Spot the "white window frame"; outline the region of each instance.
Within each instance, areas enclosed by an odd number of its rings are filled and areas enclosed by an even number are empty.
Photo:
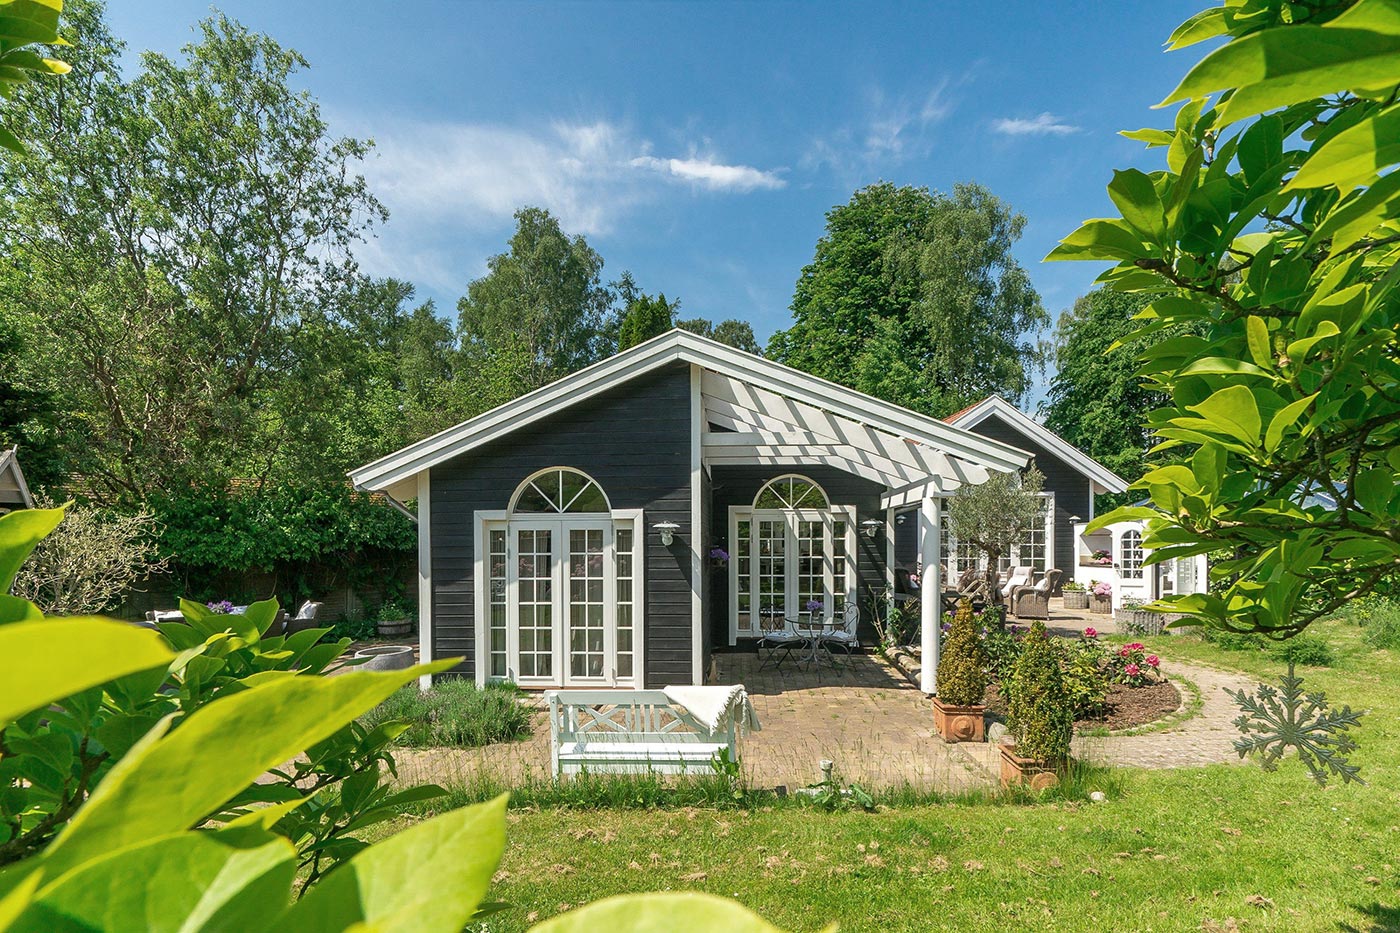
[[[1125,580],[1140,581],[1145,579],[1145,569],[1143,564],[1146,554],[1142,544],[1142,534],[1140,530],[1133,528],[1128,528],[1116,535],[1114,541],[1114,545],[1118,552],[1118,568],[1121,579]],[[1131,550],[1136,552],[1134,562],[1130,565],[1128,558],[1130,549],[1127,543],[1128,535],[1133,535],[1136,540]]]

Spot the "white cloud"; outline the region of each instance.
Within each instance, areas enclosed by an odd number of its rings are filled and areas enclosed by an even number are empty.
[[[1080,132],[1082,128],[1066,123],[1060,118],[1048,112],[1044,112],[1031,119],[1016,118],[1012,119],[1004,118],[994,121],[993,130],[1006,135],[1020,136],[1027,135],[1067,135]]]
[[[812,141],[800,164],[803,169],[814,170],[824,165],[842,174],[861,175],[876,167],[922,157],[928,154],[933,144],[932,128],[943,120],[954,110],[956,103],[948,91],[954,84],[951,79],[945,78],[923,95],[908,95],[891,100],[879,87],[870,90],[862,110],[863,119],[838,128]]]
[[[702,158],[659,158],[652,156],[639,156],[629,162],[634,167],[648,169],[695,183],[701,187],[712,190],[729,190],[743,192],[759,189],[776,189],[785,186],[785,181],[775,173],[761,170],[745,165],[728,165]]]

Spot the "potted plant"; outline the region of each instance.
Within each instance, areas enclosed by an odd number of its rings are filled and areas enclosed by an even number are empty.
[[[1090,596],[1089,608],[1091,612],[1106,614],[1112,613],[1112,585],[1108,582],[1091,581],[1089,592]]]
[[[935,723],[940,735],[948,742],[984,742],[985,714],[984,695],[988,681],[987,672],[988,656],[974,625],[974,616],[970,602],[964,599],[960,603],[941,654],[937,671],[938,694],[933,699]]]
[[[384,601],[378,609],[376,628],[378,635],[383,638],[401,638],[411,633],[413,627],[414,617],[413,609],[399,600],[391,598]]]
[[[1051,642],[1043,623],[1037,620],[1024,638],[1021,651],[1008,680],[1007,701],[1010,736],[1015,742],[1004,741],[999,747],[1001,758],[1001,779],[1004,786],[1016,784],[1042,789],[1055,785],[1068,760],[1073,724],[1073,713],[1063,680],[1060,653]]]
[[[1084,584],[1073,581],[1063,584],[1064,609],[1087,609],[1089,605],[1089,599],[1088,592]]]

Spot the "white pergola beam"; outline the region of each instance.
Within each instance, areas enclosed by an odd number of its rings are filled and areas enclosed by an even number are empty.
[[[941,500],[930,496],[922,500],[919,514],[920,548],[922,558],[921,577],[921,658],[920,687],[924,693],[932,695],[938,692],[937,669],[941,651],[942,584],[941,527]]]

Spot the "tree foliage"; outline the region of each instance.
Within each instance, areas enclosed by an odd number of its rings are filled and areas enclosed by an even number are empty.
[[[1043,486],[1043,475],[1032,466],[1024,474],[993,472],[984,483],[963,486],[948,501],[949,533],[961,544],[970,544],[979,548],[987,557],[988,567],[995,568],[1002,557],[1006,556],[1044,516],[1040,493]]]
[[[1053,342],[1056,368],[1044,409],[1046,427],[1128,480],[1135,481],[1146,472],[1152,440],[1145,423],[1149,412],[1165,399],[1148,389],[1137,374],[1138,364],[1136,352],[1118,342],[1141,326],[1132,318],[1150,303],[1152,297],[1097,289],[1079,298],[1058,320]]]
[[[1030,386],[1033,372],[1041,365],[1041,351],[1034,332],[1049,322],[1025,271],[1010,254],[1026,221],[984,188],[972,184],[956,186],[951,194],[881,183],[858,190],[848,203],[831,209],[813,260],[800,274],[792,304],[794,325],[771,339],[767,355],[779,361],[921,412],[942,416],[994,392],[1018,400]]]
[[[1100,279],[1116,291],[1159,295],[1141,315],[1140,339],[1178,326],[1190,330],[1139,352],[1145,382],[1167,400],[1148,419],[1160,446],[1180,462],[1150,471],[1141,481],[1154,506],[1106,514],[1097,526],[1125,517],[1147,518],[1151,562],[1221,550],[1230,556],[1211,571],[1219,592],[1170,597],[1169,608],[1228,629],[1287,636],[1400,573],[1400,300],[1395,269],[1400,239],[1400,153],[1394,143],[1400,91],[1400,6],[1393,0],[1336,0],[1308,5],[1231,0],[1187,20],[1170,39],[1173,49],[1216,37],[1229,40],[1195,65],[1163,104],[1181,103],[1171,130],[1145,129],[1124,134],[1167,151],[1164,171],[1117,171],[1108,191],[1121,216],[1086,221],[1049,258],[1115,261]],[[1335,499],[1335,509],[1316,504],[1315,491]]]
[[[762,356],[762,349],[756,339],[750,323],[735,319],[726,319],[715,323],[703,318],[678,320],[676,326],[682,329],[717,341],[745,352]]]
[[[963,599],[953,614],[952,627],[943,645],[938,664],[937,677],[939,699],[951,705],[968,706],[982,704],[988,682],[987,668],[988,656],[976,629],[971,602]]]

